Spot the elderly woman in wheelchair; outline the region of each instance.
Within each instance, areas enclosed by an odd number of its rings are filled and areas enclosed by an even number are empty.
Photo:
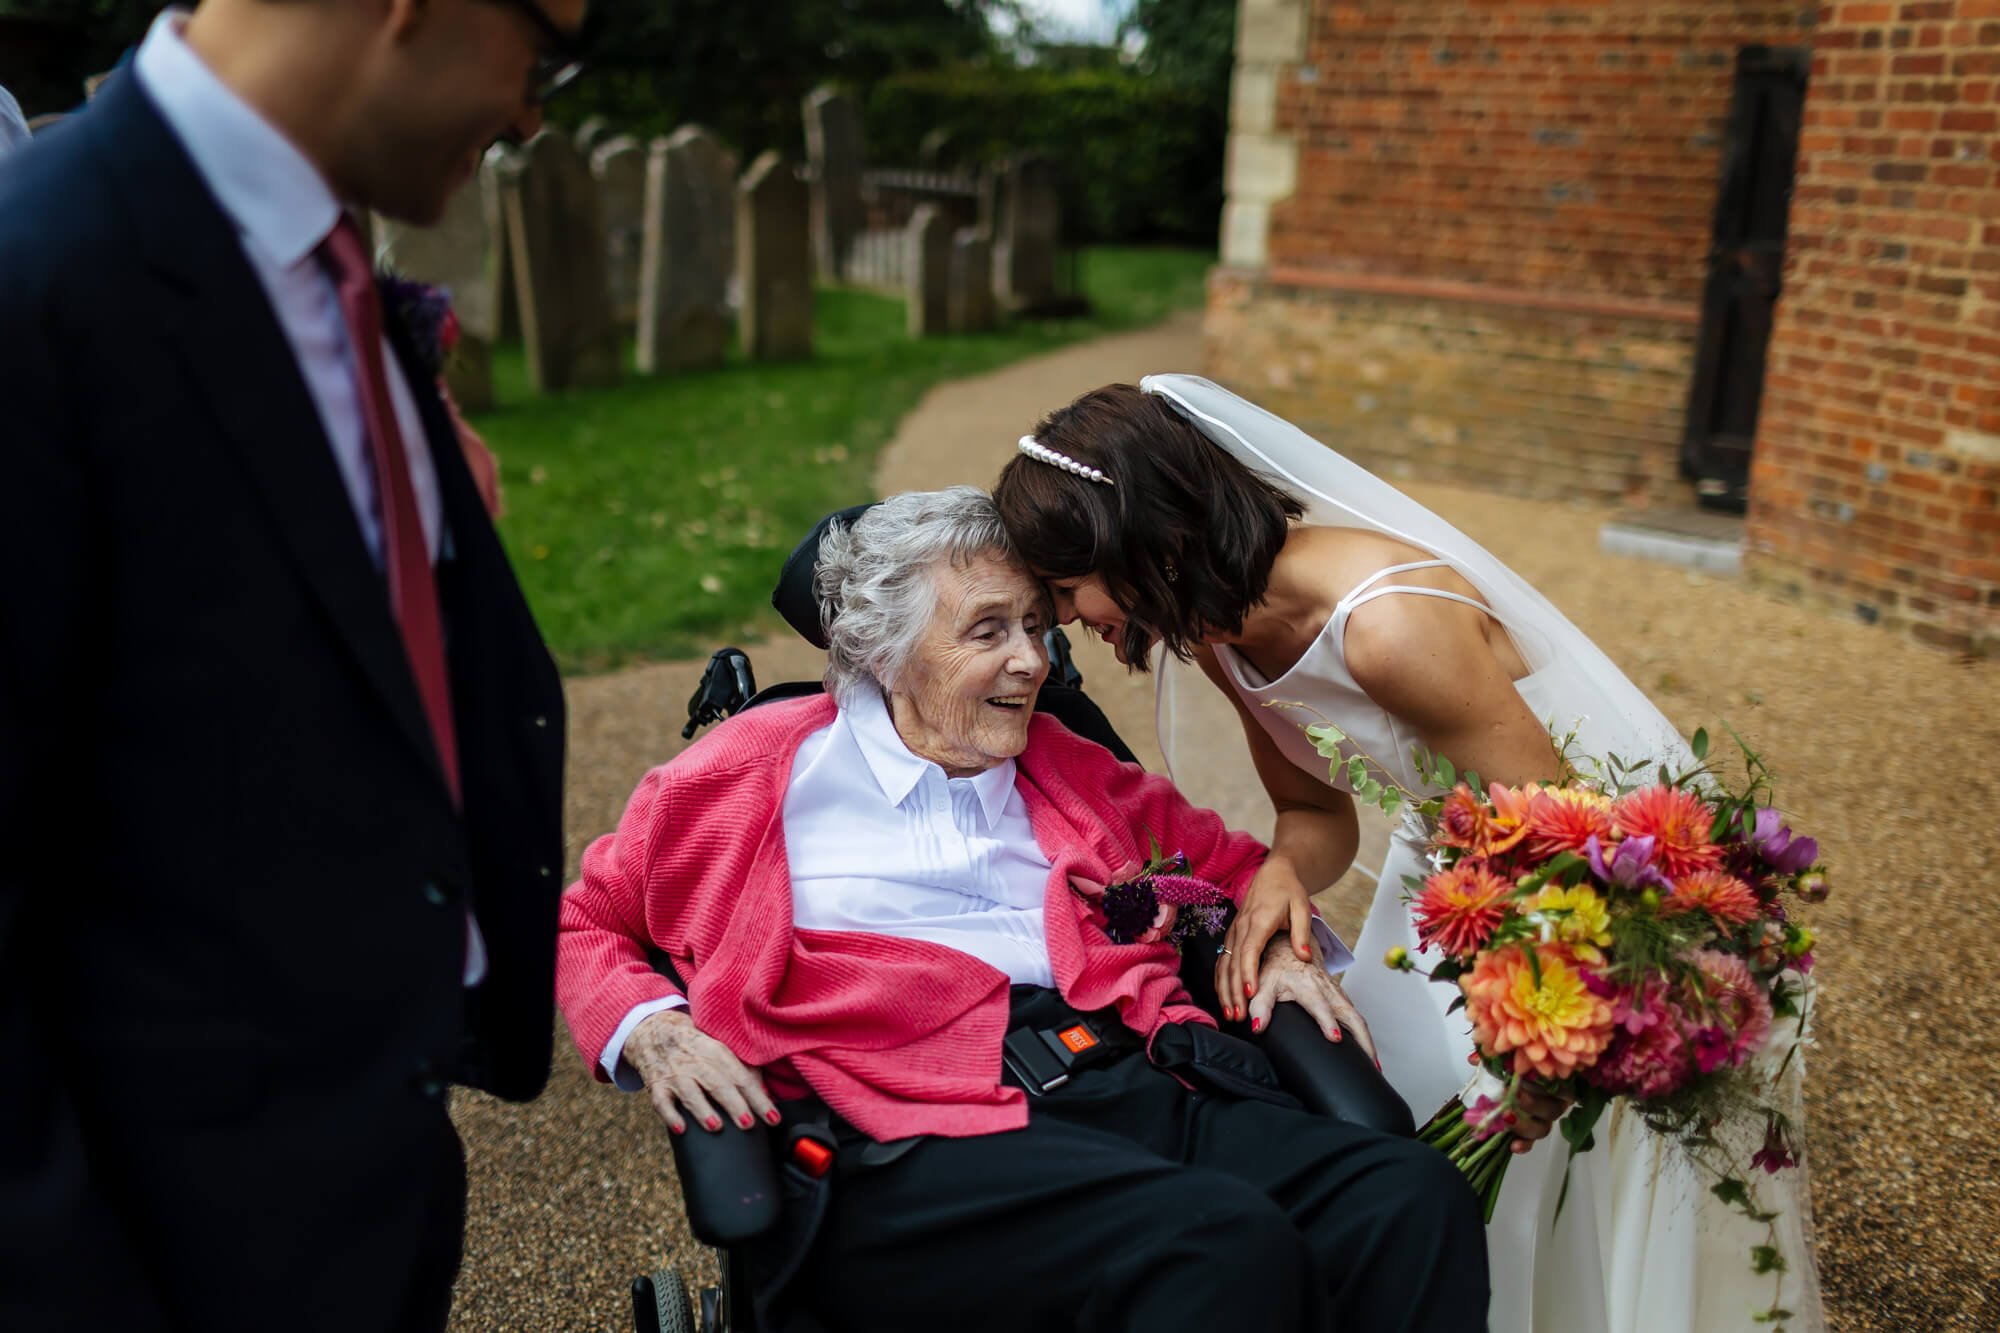
[[[674,1136],[740,1137],[759,1121],[789,1128],[797,1152],[787,1222],[750,1247],[758,1313],[836,1328],[928,1326],[947,1316],[963,1328],[1410,1330],[1479,1327],[1488,1299],[1481,1217],[1469,1189],[1441,1155],[1393,1132],[1303,1108],[1263,1047],[1278,1002],[1296,1001],[1307,1040],[1348,1060],[1336,1083],[1376,1079],[1361,1027],[1326,969],[1274,944],[1260,995],[1214,1004],[1240,1038],[1191,1001],[1172,941],[1113,943],[1098,891],[1145,862],[1152,839],[1232,898],[1246,887],[1265,850],[1150,775],[1036,710],[1048,668],[1046,594],[1013,552],[987,495],[965,487],[894,497],[824,536],[814,581],[828,642],[827,695],[793,698],[744,711],[642,780],[615,832],[594,842],[562,903],[557,988],[574,1039],[599,1076],[646,1091]],[[1317,952],[1345,957],[1329,933]]]

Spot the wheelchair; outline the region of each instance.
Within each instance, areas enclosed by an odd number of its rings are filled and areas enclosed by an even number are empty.
[[[835,1164],[835,1138],[824,1126],[805,1121],[773,1129],[762,1126],[668,1136],[691,1230],[697,1240],[717,1251],[720,1283],[691,1293],[681,1273],[667,1266],[630,1284],[637,1333],[795,1333],[759,1321],[753,1274],[744,1249],[781,1225],[787,1201],[812,1192]],[[1412,1114],[1356,1042],[1328,1043],[1315,1022],[1293,1003],[1280,1003],[1263,1034],[1222,1019],[1213,981],[1219,939],[1185,949],[1181,977],[1192,1000],[1228,1031],[1261,1045],[1285,1089],[1309,1111],[1407,1137],[1415,1133]],[[786,682],[759,691],[748,655],[733,647],[715,652],[690,702],[683,737],[760,703],[821,692],[820,682]],[[1128,763],[1137,760],[1086,693],[1061,628],[1050,628],[1047,636],[1051,668],[1035,707]],[[827,647],[811,582],[821,539],[832,522],[851,522],[870,506],[861,504],[826,516],[786,560],[771,602],[792,628],[821,649]],[[655,954],[653,966],[680,983],[666,957]]]

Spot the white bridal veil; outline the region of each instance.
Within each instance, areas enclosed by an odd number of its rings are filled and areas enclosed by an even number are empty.
[[[1307,503],[1307,523],[1374,530],[1444,559],[1476,588],[1514,639],[1529,668],[1546,683],[1545,697],[1560,701],[1561,715],[1544,718],[1559,735],[1575,729],[1578,752],[1588,755],[1615,753],[1625,760],[1662,760],[1680,769],[1693,761],[1670,721],[1565,615],[1510,568],[1439,516],[1291,424],[1206,379],[1181,373],[1145,376],[1140,388],[1169,400],[1214,442],[1251,468],[1274,479]],[[1157,722],[1161,746],[1177,783],[1186,777],[1202,787],[1202,777],[1173,762],[1216,690],[1200,673],[1169,659],[1160,662]]]

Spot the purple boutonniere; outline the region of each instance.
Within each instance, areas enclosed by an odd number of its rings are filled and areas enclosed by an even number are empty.
[[[449,290],[403,277],[385,270],[377,276],[385,317],[402,327],[414,354],[428,373],[434,377],[442,374],[446,360],[459,339],[459,325],[451,307]]]
[[[1190,864],[1183,852],[1167,858],[1152,839],[1148,861],[1130,876],[1102,888],[1078,882],[1072,885],[1084,896],[1095,900],[1104,917],[1106,934],[1118,944],[1169,942],[1177,949],[1198,936],[1219,936],[1226,924],[1230,899],[1218,886],[1190,874]]]

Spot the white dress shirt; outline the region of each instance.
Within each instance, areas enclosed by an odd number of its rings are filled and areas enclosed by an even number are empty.
[[[1055,986],[1047,948],[1044,905],[1052,865],[1037,844],[1011,758],[971,778],[947,778],[940,765],[917,756],[905,745],[880,694],[871,690],[841,707],[833,723],[807,737],[795,755],[781,816],[792,889],[794,925],[803,929],[871,932],[929,941],[965,952],[1005,973],[1013,984]],[[679,996],[640,1003],[629,1012],[601,1052],[601,1065],[619,1088],[636,1091],[643,1083],[621,1054],[632,1030],[648,1016],[687,1003]],[[1316,920],[1314,927],[1331,971],[1352,961],[1344,946]]]
[[[365,544],[378,570],[384,567],[382,525],[374,471],[366,437],[355,355],[333,279],[314,253],[342,215],[342,206],[316,168],[286,137],[216,77],[182,39],[188,13],[170,8],[156,18],[133,62],[133,72],[234,229],[289,344],[326,436]],[[437,478],[416,401],[385,335],[382,356],[429,552],[436,561],[443,525]],[[487,964],[484,940],[468,910],[465,985],[482,981]]]

